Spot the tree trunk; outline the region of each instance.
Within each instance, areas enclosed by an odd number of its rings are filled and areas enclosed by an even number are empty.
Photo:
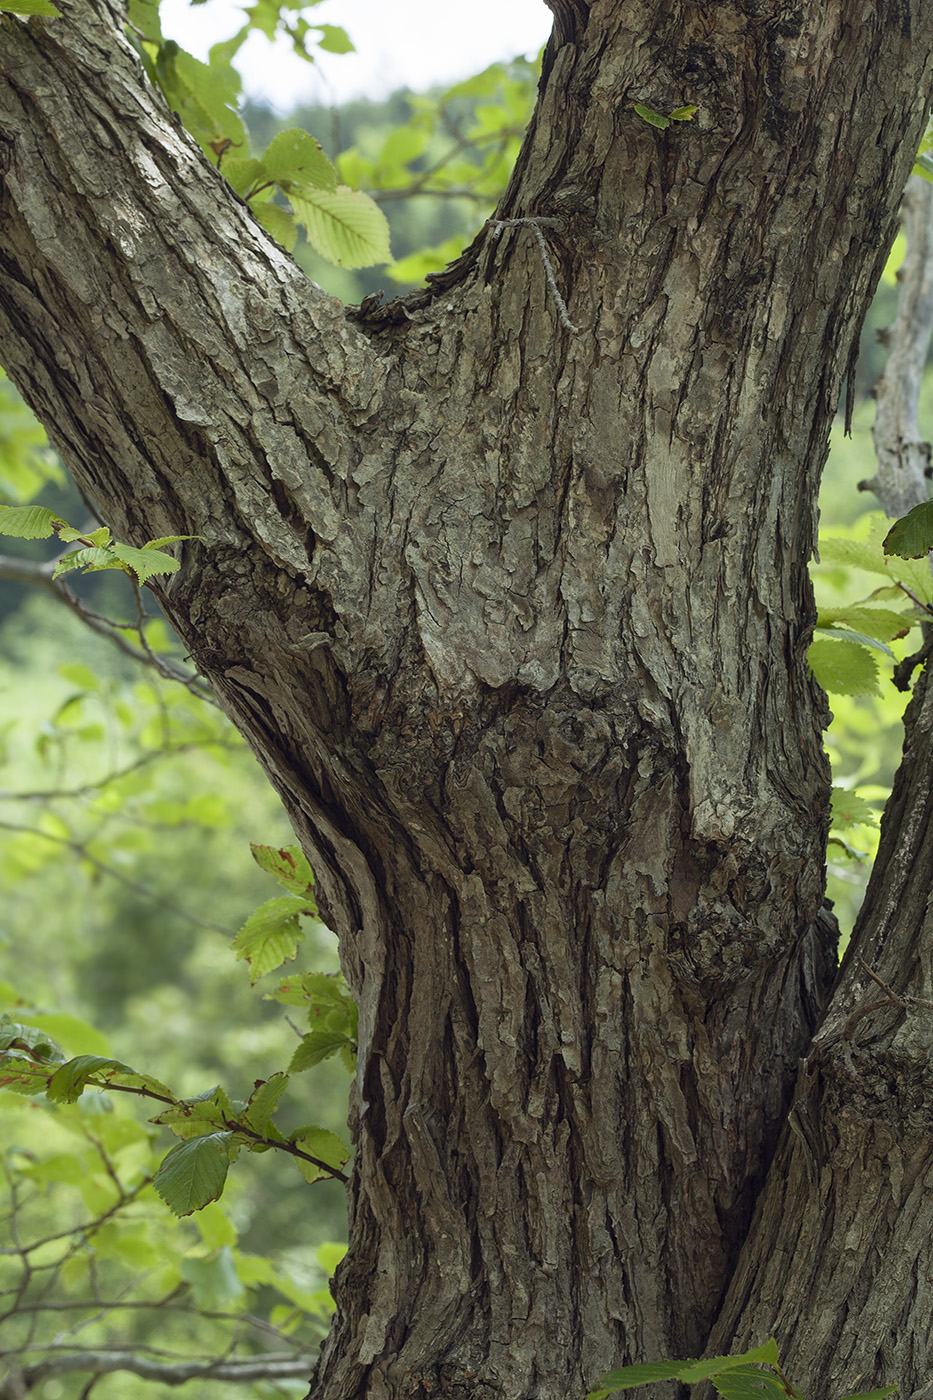
[[[321,1400],[439,1395],[566,1400],[613,1363],[699,1353],[718,1315],[834,967],[834,926],[821,907],[829,777],[819,735],[828,710],[805,665],[814,612],[806,571],[829,424],[894,230],[898,204],[930,103],[933,2],[901,0],[880,25],[866,3],[558,1],[536,115],[498,219],[538,219],[575,333],[567,327],[528,223],[488,229],[432,289],[371,315],[345,313],[272,244],[146,88],[106,0],[80,0],[62,22],[3,21],[0,96],[0,324],[7,367],[119,538],[199,534],[161,601],[183,640],[267,769],[309,854],[361,1013],[349,1254],[337,1277],[338,1314],[312,1393]],[[697,119],[659,131],[634,113],[636,101],[662,112],[696,103]],[[800,1172],[784,1215],[818,1207],[819,1184]],[[824,1351],[807,1343],[797,1358],[800,1385],[823,1373]],[[864,1168],[848,1153],[847,1190]]]
[[[866,898],[840,973],[831,1005],[803,1063],[788,1123],[717,1331],[731,1342],[771,1332],[781,1337],[791,1365],[805,1364],[810,1392],[829,1395],[896,1382],[903,1396],[933,1396],[933,1098],[930,1069],[933,1048],[930,884],[933,867],[933,683],[928,665],[921,673],[905,718],[906,738],[903,759],[884,817],[881,843]]]

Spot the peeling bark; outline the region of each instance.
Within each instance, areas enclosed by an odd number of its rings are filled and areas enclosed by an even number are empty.
[[[613,1363],[702,1351],[742,1244],[832,972],[834,928],[821,906],[829,779],[820,736],[828,711],[805,665],[814,612],[806,571],[830,420],[894,231],[898,205],[930,100],[933,3],[903,0],[880,22],[869,3],[557,0],[537,111],[498,218],[543,218],[556,277],[579,335],[563,327],[531,229],[487,230],[433,288],[375,313],[349,313],[306,280],[205,163],[143,81],[106,0],[79,0],[56,25],[3,20],[0,81],[0,329],[7,368],[120,538],[199,534],[161,600],[170,619],[279,791],[312,862],[360,1011],[361,1049],[351,1111],[357,1155],[350,1195],[351,1250],[336,1279],[338,1314],[312,1393],[321,1400],[430,1395],[565,1399]],[[697,120],[662,133],[637,118],[635,101],[666,111],[691,101]]]

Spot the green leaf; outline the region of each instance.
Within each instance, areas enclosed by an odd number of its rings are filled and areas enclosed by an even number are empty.
[[[75,569],[83,569],[92,572],[121,567],[109,549],[98,547],[71,551],[58,560],[53,571],[53,579]]]
[[[877,547],[872,540],[858,540],[832,536],[821,536],[819,540],[820,564],[836,564],[863,569],[870,572],[884,574],[889,580],[894,576],[882,550]]]
[[[229,1166],[231,1139],[231,1132],[214,1132],[178,1143],[166,1156],[153,1177],[153,1187],[175,1216],[186,1216],[215,1200],[222,1194]]]
[[[868,801],[854,792],[834,785],[831,792],[832,827],[841,830],[861,825],[876,827],[880,824],[877,813]]]
[[[821,639],[812,643],[808,651],[808,662],[819,684],[828,692],[849,695],[882,694],[877,683],[878,670],[876,660],[867,648],[853,641],[834,641],[827,639]]]
[[[53,534],[56,526],[65,527],[66,523],[56,514],[48,508],[39,506],[11,506],[1,505],[0,510],[0,534],[23,539],[47,538]]]
[[[673,110],[669,115],[672,121],[690,121],[699,109],[697,105],[686,105]]]
[[[77,540],[103,548],[111,544],[111,532],[105,525],[93,531],[83,531],[70,526],[64,526],[57,531],[58,537],[62,543],[69,543]]]
[[[48,1095],[50,1101],[72,1103],[78,1099],[91,1079],[94,1087],[108,1087],[142,1092],[144,1096],[173,1097],[167,1086],[152,1076],[139,1073],[118,1060],[98,1055],[81,1055],[68,1061],[58,1069],[49,1084]]]
[[[326,52],[340,54],[355,52],[355,47],[342,27],[327,24],[313,25],[319,31],[321,36],[318,41],[318,47]]]
[[[273,203],[265,203],[250,205],[254,215],[265,230],[288,252],[293,252],[297,239],[297,227],[294,216],[288,211]]]
[[[304,1035],[301,1042],[295,1051],[288,1066],[289,1073],[298,1073],[313,1067],[338,1052],[345,1046],[353,1044],[345,1034],[328,1030],[318,1030]]]
[[[33,1058],[54,1065],[63,1063],[65,1056],[45,1030],[38,1026],[14,1020],[5,1012],[0,1018],[0,1051],[19,1050],[25,1051]]]
[[[867,634],[855,631],[847,627],[843,628],[823,627],[817,626],[816,630],[825,633],[831,637],[848,640],[881,652],[892,660],[896,659],[890,647]]]
[[[286,961],[294,959],[298,945],[304,936],[299,924],[299,914],[315,914],[314,902],[294,896],[283,896],[268,901],[253,912],[236,935],[232,945],[239,959],[245,959],[249,965],[251,984]]]
[[[61,12],[48,0],[0,0],[0,12],[12,13],[28,16],[61,17]]]
[[[29,1096],[45,1093],[53,1073],[53,1067],[44,1068],[36,1063],[32,1058],[20,1052],[0,1053],[0,1087]]]
[[[617,1390],[626,1390],[663,1380],[678,1380],[686,1384],[694,1384],[707,1379],[713,1380],[727,1372],[747,1368],[752,1364],[779,1364],[776,1342],[772,1339],[751,1351],[733,1356],[719,1356],[704,1360],[668,1361],[630,1365],[612,1371],[601,1377],[587,1396],[587,1400],[600,1400]],[[765,1372],[755,1371],[755,1375],[765,1380],[770,1379]],[[786,1391],[782,1390],[783,1400],[787,1400]]]
[[[389,261],[391,257],[388,225],[382,212],[373,200],[360,192],[339,187],[336,191],[306,190],[288,195],[297,219],[306,229],[308,240],[315,249],[330,261],[348,268],[363,267]]]
[[[241,1120],[264,1137],[269,1136],[272,1126],[272,1118],[279,1100],[287,1088],[289,1081],[289,1075],[278,1071],[267,1081],[257,1081],[248,1103],[247,1109]]]
[[[883,548],[886,554],[909,559],[923,558],[933,547],[933,500],[916,505],[907,515],[897,520],[888,532],[883,541]]]
[[[641,103],[635,103],[634,108],[635,112],[645,121],[654,127],[663,130],[669,127],[670,123],[670,118]]]
[[[48,1085],[48,1098],[53,1102],[74,1103],[81,1096],[91,1076],[110,1070],[131,1075],[136,1074],[130,1067],[112,1058],[95,1055],[81,1055],[68,1061],[59,1068]]]
[[[300,847],[294,845],[283,848],[251,843],[250,848],[253,858],[262,870],[273,875],[288,892],[309,902],[311,906],[309,912],[316,912],[313,903],[314,876],[311,868]]]
[[[258,186],[265,183],[267,179],[265,168],[258,158],[243,156],[227,157],[223,159],[221,170],[223,174],[232,187],[244,198],[249,198],[249,192]]]
[[[727,1400],[788,1400],[787,1390],[778,1376],[753,1366],[746,1366],[711,1378],[716,1391]]]
[[[296,1130],[288,1136],[293,1145],[324,1163],[338,1169],[345,1165],[350,1155],[350,1150],[336,1134],[315,1125],[306,1125]],[[293,1158],[307,1181],[312,1183],[330,1175],[322,1168],[300,1158]]]
[[[136,548],[116,542],[112,548],[112,553],[125,567],[126,571],[134,574],[139,584],[144,584],[150,577],[175,573],[180,567],[180,562],[152,545]]]
[[[261,156],[261,163],[267,177],[286,188],[290,186],[300,187],[302,191],[320,190],[335,191],[337,187],[336,172],[319,143],[307,132],[293,127],[278,133]]]
[[[905,636],[916,622],[912,617],[891,609],[871,607],[859,605],[819,609],[816,626],[820,628],[831,629],[841,624],[879,642],[885,643]]]
[[[176,1136],[187,1139],[203,1135],[223,1126],[234,1116],[235,1111],[227,1095],[218,1085],[200,1095],[180,1100],[168,1107],[150,1121],[160,1126],[167,1126]]]

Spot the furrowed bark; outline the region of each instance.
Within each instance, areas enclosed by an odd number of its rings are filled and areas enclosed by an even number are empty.
[[[788,1368],[795,1376],[805,1372],[810,1393],[838,1395],[894,1383],[905,1396],[929,1396],[933,1353],[930,1318],[933,1223],[933,1089],[930,1072],[932,1009],[930,878],[933,862],[933,690],[928,665],[920,674],[905,718],[906,738],[903,759],[883,819],[881,843],[866,898],[829,1007],[802,1067],[788,1123],[716,1333],[738,1343],[772,1333],[781,1337]]]
[[[806,571],[829,424],[888,245],[929,97],[933,6],[903,2],[883,25],[860,3],[561,3],[533,124],[498,219],[539,218],[575,334],[565,328],[530,226],[487,229],[432,291],[352,320],[267,239],[145,88],[110,9],[81,0],[58,25],[4,21],[0,108],[0,324],[7,367],[120,537],[200,534],[162,600],[169,616],[280,792],[312,862],[361,1012],[361,1049],[351,1111],[358,1152],[350,1194],[351,1250],[337,1277],[338,1315],[314,1385],[319,1400],[408,1396],[566,1397],[612,1364],[701,1351],[733,1268],[830,975],[834,929],[821,909],[828,778],[819,733],[828,713],[805,665],[814,612]],[[662,112],[696,103],[697,119],[659,132],[633,112],[636,101]]]

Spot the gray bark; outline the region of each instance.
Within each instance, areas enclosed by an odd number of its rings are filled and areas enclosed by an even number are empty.
[[[349,1254],[337,1277],[338,1315],[314,1385],[319,1400],[439,1395],[565,1400],[613,1363],[700,1352],[716,1319],[832,972],[833,926],[821,907],[829,777],[819,735],[828,711],[805,666],[814,610],[806,573],[829,424],[887,248],[930,98],[933,3],[901,0],[880,26],[864,3],[558,2],[536,116],[498,218],[544,218],[551,260],[577,334],[564,327],[530,228],[487,231],[432,288],[384,311],[353,316],[311,284],[263,233],[146,88],[106,0],[76,0],[64,22],[3,21],[0,84],[0,326],[5,364],[119,538],[200,534],[162,600],[172,622],[276,785],[313,864],[361,1013]],[[697,120],[659,133],[632,111],[697,103]],[[796,1374],[805,1389],[811,1357],[804,1347]]]
[[[885,370],[873,389],[877,407],[873,435],[879,470],[871,480],[860,483],[860,488],[874,492],[883,511],[897,519],[928,498],[926,475],[930,465],[930,445],[921,436],[918,420],[920,390],[933,327],[933,183],[913,174],[907,184],[902,205],[902,219],[906,245],[905,258],[898,274],[899,287],[898,310],[895,322],[885,336],[889,349]]]
[[[933,1395],[933,1294],[933,1148],[930,1062],[933,1049],[930,884],[933,867],[933,801],[931,757],[933,686],[926,666],[905,717],[906,737],[903,759],[884,818],[878,858],[831,1003],[803,1064],[787,1126],[717,1331],[736,1343],[770,1329],[783,1339],[791,1361],[804,1357],[810,1391],[830,1395],[897,1382],[901,1395],[917,1400]]]

